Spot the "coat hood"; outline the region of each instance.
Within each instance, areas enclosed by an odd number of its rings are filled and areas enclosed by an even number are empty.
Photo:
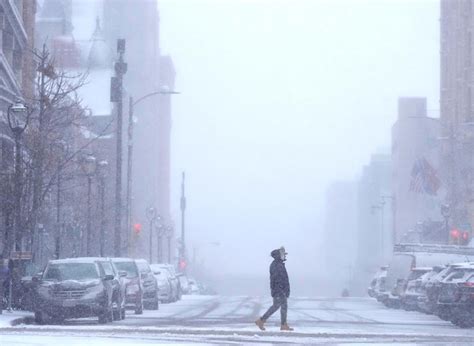
[[[272,257],[277,260],[281,260],[280,251],[279,249],[276,249],[271,252],[271,257]]]

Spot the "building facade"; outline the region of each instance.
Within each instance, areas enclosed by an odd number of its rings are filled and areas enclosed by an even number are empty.
[[[474,154],[474,103],[474,90],[472,81],[474,77],[473,62],[473,52],[474,46],[472,30],[474,21],[474,5],[472,1],[450,0],[441,0],[440,30],[441,44],[440,58],[441,66],[441,81],[440,116],[442,136],[445,140],[441,153],[441,174],[447,188],[446,203],[449,207],[449,226],[471,231],[474,224],[474,164],[472,158]]]
[[[439,175],[440,124],[438,119],[427,117],[426,98],[399,98],[398,103],[398,118],[392,129],[392,179],[394,230],[394,238],[396,243],[403,241],[407,233],[417,231],[419,226],[423,224],[431,223],[433,235],[424,237],[422,235],[418,241],[431,242],[439,240],[435,234],[442,219],[440,208],[445,196],[446,192]]]
[[[387,262],[392,252],[393,238],[393,228],[391,192],[392,164],[390,154],[372,154],[369,164],[364,166],[357,188],[357,240],[356,271],[354,285],[359,291],[364,289],[374,273],[379,267]]]
[[[7,233],[13,226],[12,194],[12,189],[14,162],[14,142],[12,138],[12,134],[7,122],[7,108],[18,98],[24,99],[27,104],[33,102],[34,94],[34,87],[35,65],[32,50],[34,43],[36,1],[20,1],[4,1],[0,3],[0,17],[2,25],[0,31],[0,161],[0,256],[3,252]]]

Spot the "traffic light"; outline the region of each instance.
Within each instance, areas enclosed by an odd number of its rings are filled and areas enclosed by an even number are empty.
[[[142,227],[141,223],[135,223],[133,226],[133,228],[134,234],[139,235],[141,233]]]
[[[458,245],[460,242],[461,232],[457,229],[452,229],[450,232],[450,243],[453,244]]]
[[[462,245],[468,245],[470,240],[470,232],[468,231],[464,231],[461,236],[460,243]]]
[[[183,271],[186,269],[187,265],[187,263],[185,259],[180,259],[179,264],[179,268],[182,272]]]

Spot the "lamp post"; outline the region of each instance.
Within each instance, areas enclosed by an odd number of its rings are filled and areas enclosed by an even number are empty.
[[[134,119],[134,110],[137,105],[143,101],[151,97],[158,95],[169,95],[178,94],[180,93],[175,91],[171,91],[165,85],[158,91],[152,92],[145,95],[139,98],[135,101],[131,96],[129,100],[128,133],[127,161],[127,176],[126,199],[126,212],[127,240],[128,244],[130,241],[130,236],[132,228],[132,220],[131,216],[132,212],[132,192],[133,182],[132,178],[133,164],[133,141]]]
[[[150,265],[152,263],[152,259],[153,251],[152,252],[153,246],[152,242],[153,238],[153,225],[155,220],[160,220],[160,218],[157,214],[157,210],[153,207],[150,207],[146,210],[146,214],[149,221],[149,261]]]
[[[7,112],[8,122],[10,128],[14,136],[15,146],[15,161],[14,206],[15,213],[14,216],[14,226],[7,240],[8,251],[10,258],[12,252],[16,251],[22,237],[21,230],[21,206],[22,184],[21,145],[21,137],[27,126],[29,117],[28,108],[21,100],[17,100],[15,103],[10,105]]]
[[[91,196],[92,178],[96,171],[97,166],[96,163],[96,159],[93,155],[88,155],[83,159],[82,163],[82,167],[87,177],[87,224],[86,247],[86,254],[88,257],[91,256],[92,231],[92,222],[91,217],[92,213],[91,208],[92,210]]]
[[[182,172],[181,195],[180,203],[181,217],[181,243],[179,260],[178,267],[184,272],[186,267],[182,265],[182,263],[186,263],[185,259],[186,255],[185,232],[185,212],[186,208],[185,185],[185,172]]]
[[[121,254],[122,239],[121,236],[122,229],[121,225],[122,217],[122,136],[123,104],[123,95],[122,91],[123,87],[123,77],[127,70],[127,65],[124,61],[125,46],[126,42],[125,39],[117,39],[117,52],[119,55],[119,59],[115,64],[115,72],[116,76],[112,77],[111,82],[111,97],[110,101],[117,104],[116,142],[116,170],[115,193],[115,214],[114,237],[114,255],[119,258]]]
[[[168,261],[167,263],[171,264],[171,241],[173,232],[173,228],[171,226],[167,226],[166,229],[167,245],[167,249]]]
[[[97,172],[99,180],[100,209],[101,218],[100,229],[100,256],[104,258],[105,238],[106,233],[105,226],[106,228],[105,213],[105,182],[107,174],[108,165],[108,161],[104,160],[98,162],[97,167]]]

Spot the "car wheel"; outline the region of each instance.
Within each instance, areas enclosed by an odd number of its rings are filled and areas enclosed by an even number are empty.
[[[143,314],[143,302],[141,302],[139,306],[137,306],[135,310],[135,314],[139,315]]]
[[[159,303],[158,294],[157,292],[156,297],[154,301],[150,303],[150,310],[159,310]]]
[[[117,307],[117,308],[113,310],[113,321],[117,321],[121,319],[121,312],[120,307]]]
[[[104,324],[113,320],[113,307],[110,305],[104,308],[104,309],[98,316],[98,321],[100,324]]]
[[[48,323],[49,319],[49,317],[45,312],[41,311],[35,311],[35,322],[38,324],[43,325]]]

